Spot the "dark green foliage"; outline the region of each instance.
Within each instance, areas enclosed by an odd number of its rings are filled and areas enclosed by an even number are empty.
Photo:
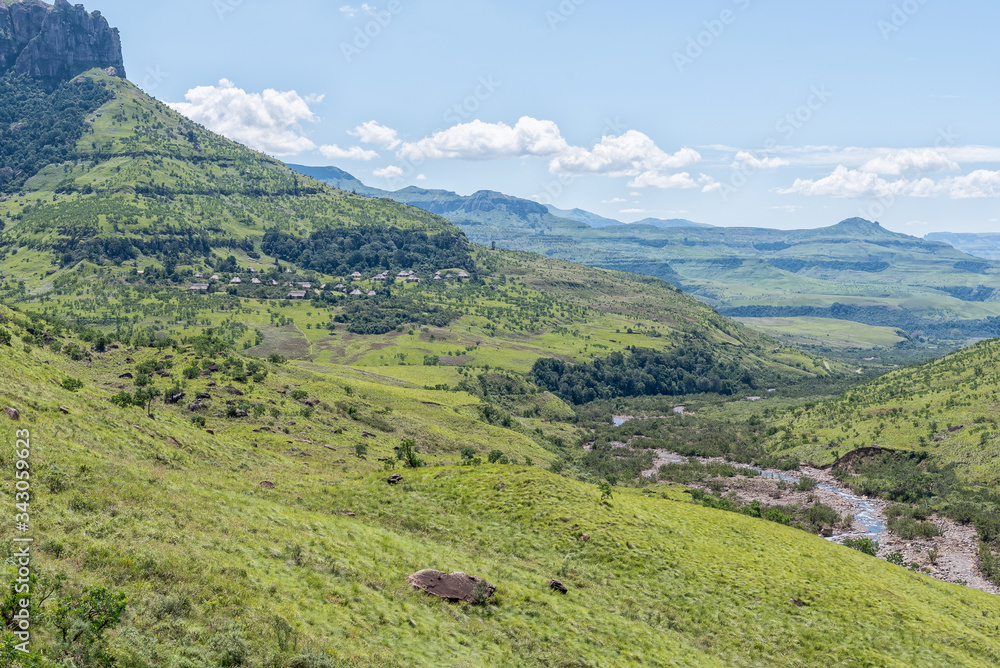
[[[417,456],[416,443],[411,439],[404,439],[397,453],[397,459],[403,462],[404,466],[411,468],[418,468],[425,465],[424,461]]]
[[[10,331],[5,328],[0,327],[0,345],[10,346],[12,338]]]
[[[488,454],[488,459],[489,463],[508,464],[509,460],[505,454],[501,450],[495,449]]]
[[[898,566],[903,566],[904,562],[903,555],[899,552],[894,552],[887,555],[886,560],[888,562]]]
[[[807,520],[816,530],[825,526],[831,526],[840,521],[840,517],[832,507],[822,503],[816,503],[807,510]]]
[[[623,353],[614,353],[608,357],[591,362],[575,364],[552,358],[542,358],[536,361],[532,370],[532,376],[536,384],[575,404],[583,404],[599,399],[656,395],[681,395],[713,392],[730,396],[740,387],[755,387],[756,383],[754,376],[735,362],[720,361],[715,352],[706,347],[692,345],[668,351],[661,351],[644,348],[629,348]]]
[[[457,230],[432,233],[418,229],[398,229],[381,226],[359,226],[348,228],[324,227],[311,233],[309,237],[297,237],[272,227],[264,235],[261,248],[264,252],[281,260],[294,263],[301,268],[319,271],[336,276],[347,276],[356,271],[366,274],[409,269],[432,273],[440,269],[463,267],[472,272],[471,245],[462,233]]]
[[[76,378],[66,378],[61,385],[65,390],[73,392],[77,391],[83,387],[83,382]]]
[[[953,465],[943,467],[928,459],[928,453],[920,451],[901,453],[883,453],[877,457],[865,460],[858,468],[858,476],[849,480],[848,484],[857,493],[904,503],[915,503],[938,496],[946,497],[949,491],[958,487],[959,483]]]
[[[346,323],[348,331],[355,334],[368,334],[375,335],[384,334],[405,325],[416,325],[444,327],[460,315],[457,311],[428,303],[424,300],[418,301],[402,295],[388,294],[384,292],[373,298],[354,300],[347,303],[342,312],[333,319],[338,323]],[[331,295],[323,294],[324,299],[331,299]]]
[[[812,491],[817,487],[818,483],[815,479],[808,477],[802,477],[799,482],[795,484],[794,489],[797,491]]]
[[[0,77],[0,193],[17,191],[40,169],[49,164],[66,162],[76,157],[76,144],[85,131],[86,116],[111,99],[112,95],[105,86],[88,79],[62,83],[50,94],[34,79],[9,72]]]
[[[861,552],[870,556],[876,556],[878,552],[879,546],[878,542],[868,538],[859,538],[857,539],[846,539],[843,541],[843,545]]]

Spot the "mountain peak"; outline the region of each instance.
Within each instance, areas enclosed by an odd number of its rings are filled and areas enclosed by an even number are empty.
[[[90,69],[102,68],[119,77],[126,77],[118,29],[111,27],[99,11],[87,12],[83,5],[72,5],[66,0],[55,0],[54,6],[39,0],[18,0],[11,2],[0,1],[0,74],[11,71],[41,80],[51,85],[70,79]]]

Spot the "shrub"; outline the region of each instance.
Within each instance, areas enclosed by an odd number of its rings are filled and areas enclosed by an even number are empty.
[[[472,596],[474,605],[481,606],[487,603],[492,594],[484,581],[477,581],[473,589]]]
[[[12,336],[10,332],[5,328],[0,328],[0,345],[4,345],[9,346],[11,345]]]
[[[895,565],[899,566],[903,566],[904,562],[903,555],[899,552],[893,552],[886,557],[886,561]]]
[[[193,425],[200,428],[204,428],[206,425],[206,420],[204,416],[199,415],[195,415],[191,417],[191,421]]]
[[[404,466],[411,468],[418,468],[424,466],[425,462],[418,457],[415,442],[411,439],[404,439],[397,453],[397,459],[403,462]]]
[[[818,486],[818,481],[809,477],[804,477],[793,487],[797,491],[806,491],[806,492],[814,490]]]
[[[355,453],[359,458],[363,458],[367,455],[368,451],[368,446],[363,443],[359,443],[355,445]]]
[[[308,392],[302,389],[298,389],[291,392],[291,398],[296,401],[302,401],[308,398]]]
[[[861,552],[870,556],[876,556],[879,548],[878,542],[868,538],[860,538],[856,539],[847,539],[842,542],[844,546]]]
[[[76,378],[69,377],[64,380],[61,385],[66,390],[71,392],[75,392],[83,387],[83,382]]]
[[[287,362],[287,358],[280,354],[276,353],[270,355],[268,359],[269,362],[276,365],[280,365]]]
[[[184,369],[182,373],[185,378],[191,380],[197,378],[200,374],[200,369],[196,366],[192,365]]]
[[[503,452],[497,449],[494,449],[489,453],[488,458],[489,463],[500,463],[502,464],[507,463],[507,459]]]
[[[817,528],[825,526],[832,526],[838,523],[840,518],[836,511],[831,507],[822,503],[816,503],[807,511],[807,519],[810,524]]]

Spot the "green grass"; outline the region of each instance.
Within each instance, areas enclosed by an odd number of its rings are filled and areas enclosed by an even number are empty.
[[[845,320],[838,320],[827,318],[791,317],[787,318],[737,318],[736,320],[753,329],[775,337],[802,345],[817,346],[827,346],[837,348],[887,348],[905,340],[894,328],[870,326]]]
[[[126,351],[112,350],[87,365],[34,347],[26,353],[16,336],[11,347],[0,347],[0,402],[20,408],[21,422],[3,421],[1,438],[10,442],[15,428],[31,429],[35,486],[33,522],[40,571],[67,573],[72,584],[102,584],[129,594],[126,621],[109,635],[109,646],[124,665],[183,665],[181,657],[215,666],[223,643],[245,646],[248,665],[285,665],[296,654],[311,650],[352,665],[648,665],[731,666],[882,665],[887,666],[994,665],[1000,656],[1000,605],[994,597],[917,575],[786,527],[696,506],[671,490],[617,489],[610,505],[601,505],[598,488],[524,465],[455,467],[452,448],[470,442],[544,459],[550,452],[518,432],[478,423],[457,393],[450,404],[428,407],[430,393],[276,366],[263,386],[244,388],[252,401],[291,401],[277,390],[297,386],[334,408],[337,401],[355,402],[363,414],[386,404],[394,410],[381,416],[394,432],[373,428],[320,405],[312,417],[281,416],[273,433],[252,431],[264,422],[209,417],[214,436],[189,424],[184,408],[157,404],[152,420],[137,409],[120,410],[101,398],[115,390]],[[497,596],[485,609],[444,603],[409,588],[404,577],[422,568],[474,572],[499,586]],[[405,482],[390,488],[373,460],[410,435],[434,466],[401,470]],[[362,428],[375,432],[368,463],[352,454]],[[562,597],[545,587],[551,577],[565,582],[571,593]],[[288,623],[295,641],[280,650],[277,630]],[[85,387],[74,393],[57,386],[66,377],[80,378]],[[52,636],[42,624],[34,647],[45,648]],[[4,495],[12,493],[12,477],[4,475]],[[177,370],[188,353],[174,351]],[[10,526],[3,526],[3,545],[9,546]],[[260,488],[262,479],[276,483],[273,491]],[[207,388],[201,377],[189,389]],[[289,437],[279,431],[296,421]],[[135,351],[137,363],[150,351]]]

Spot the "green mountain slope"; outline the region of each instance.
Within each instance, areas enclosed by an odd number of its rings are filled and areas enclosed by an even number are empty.
[[[207,392],[204,428],[192,423],[185,405],[156,403],[150,420],[139,407],[118,407],[106,399],[132,383],[119,377],[165,357],[161,350],[89,350],[80,362],[40,346],[42,323],[0,308],[10,345],[0,345],[0,403],[19,409],[18,421],[0,421],[4,442],[14,442],[14,429],[28,429],[31,441],[33,569],[46,579],[65,574],[67,582],[53,601],[81,602],[83,586],[102,586],[127,597],[126,614],[94,644],[62,643],[52,616],[38,619],[32,647],[54,658],[64,651],[103,652],[123,665],[440,666],[580,665],[723,666],[778,665],[990,666],[1000,660],[1000,602],[988,594],[939,582],[777,524],[702,508],[676,495],[620,490],[604,505],[596,488],[521,464],[523,457],[547,457],[546,451],[503,435],[469,412],[475,398],[456,394],[449,404],[414,410],[429,394],[381,383],[266,363],[266,379],[236,383],[226,377],[225,354],[214,356],[220,370],[185,382],[187,393]],[[404,578],[422,568],[475,573],[499,587],[485,606],[446,603],[411,588]],[[404,481],[391,487],[377,459],[391,459],[400,438],[413,438],[432,466],[420,469],[397,468]],[[517,464],[454,467],[459,444],[485,449],[502,440]],[[172,350],[165,371],[175,377],[212,347],[189,345]],[[238,385],[250,408],[248,417],[227,417],[227,384]],[[66,350],[92,348],[82,340],[48,333]],[[554,577],[570,590],[562,596],[545,585]],[[12,526],[3,524],[0,542],[9,551]],[[4,476],[4,495],[13,494],[13,481]],[[5,468],[14,463],[9,450],[1,456]]]

